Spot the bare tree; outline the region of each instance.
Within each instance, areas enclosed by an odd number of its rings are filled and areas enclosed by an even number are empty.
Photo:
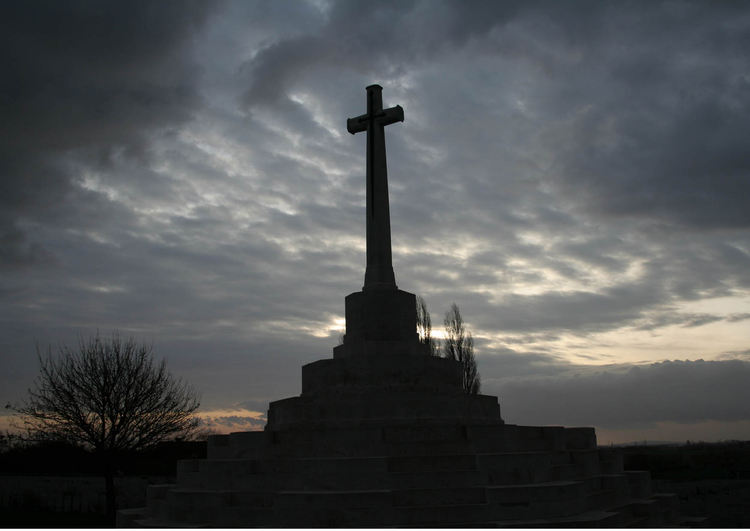
[[[116,508],[114,476],[119,457],[125,451],[143,450],[159,443],[188,435],[198,428],[199,420],[193,415],[199,406],[199,397],[192,387],[171,375],[166,366],[166,360],[156,361],[153,352],[153,345],[138,345],[132,337],[124,340],[116,331],[111,337],[100,338],[98,333],[86,343],[81,335],[78,350],[61,345],[57,356],[53,356],[51,346],[44,358],[37,347],[40,370],[34,389],[29,389],[29,398],[19,407],[15,407],[19,427],[25,430],[32,439],[62,441],[80,446],[98,455],[105,480],[108,518],[114,523]]]
[[[445,330],[445,337],[443,343],[443,353],[444,357],[459,361],[463,364],[463,387],[466,392],[472,394],[480,394],[481,380],[480,375],[477,370],[477,366],[473,350],[473,338],[470,332],[466,331],[464,323],[458,307],[454,302],[450,310],[446,312],[444,320]]]
[[[440,345],[438,340],[432,336],[431,332],[432,330],[431,317],[425,301],[421,296],[417,295],[416,298],[417,320],[417,330],[420,343],[429,345],[431,355],[436,356],[440,356]]]

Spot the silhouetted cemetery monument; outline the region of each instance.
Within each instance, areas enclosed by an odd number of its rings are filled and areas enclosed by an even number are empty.
[[[334,348],[333,357],[302,366],[302,395],[270,403],[266,430],[210,436],[207,459],[179,461],[177,483],[148,487],[146,508],[119,512],[118,525],[126,527],[193,526],[238,527],[398,527],[402,526],[647,527],[696,523],[679,518],[677,495],[652,493],[649,472],[624,472],[620,450],[597,448],[594,428],[535,427],[504,424],[496,397],[464,393],[461,362],[429,355],[429,347],[417,341],[415,295],[397,289],[392,265],[384,127],[404,120],[402,107],[383,108],[381,86],[367,86],[367,113],[346,123],[349,133],[367,132],[367,265],[363,289],[345,298],[346,333],[343,344]]]

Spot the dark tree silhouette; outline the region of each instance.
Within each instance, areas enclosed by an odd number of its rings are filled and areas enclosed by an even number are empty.
[[[432,336],[432,330],[431,317],[425,301],[421,296],[417,295],[416,298],[417,320],[417,330],[420,343],[429,345],[431,355],[436,356],[440,356],[440,345],[438,340]]]
[[[34,389],[29,389],[28,400],[14,408],[17,416],[16,426],[26,430],[30,439],[60,441],[86,448],[98,456],[106,487],[107,513],[109,520],[114,523],[116,511],[116,494],[114,486],[114,475],[119,458],[124,452],[150,448],[159,443],[188,435],[198,428],[199,420],[193,415],[199,406],[199,397],[192,387],[173,377],[167,369],[166,360],[156,361],[152,345],[138,345],[132,337],[124,340],[117,332],[101,338],[98,333],[86,342],[81,335],[78,349],[70,349],[64,345],[60,346],[58,355],[53,357],[51,346],[45,357],[37,350],[40,368]]]
[[[476,394],[480,394],[481,382],[480,375],[477,370],[477,365],[473,351],[473,338],[470,332],[466,331],[464,323],[458,307],[454,302],[450,310],[446,312],[444,320],[445,330],[445,337],[443,343],[443,355],[447,358],[460,361],[463,366],[463,385],[464,389],[467,393]]]

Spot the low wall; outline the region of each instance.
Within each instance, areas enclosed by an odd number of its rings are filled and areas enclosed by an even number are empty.
[[[5,508],[32,510],[48,510],[60,512],[91,513],[104,513],[106,509],[105,486],[103,476],[55,476],[33,475],[0,475],[0,507]],[[152,484],[175,483],[175,476],[125,476],[115,478],[115,485],[117,492],[118,509],[124,509],[142,507],[146,505],[146,486]]]

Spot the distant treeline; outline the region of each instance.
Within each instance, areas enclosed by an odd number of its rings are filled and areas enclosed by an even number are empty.
[[[725,441],[712,443],[700,442],[680,445],[630,446],[623,448],[624,465],[626,470],[649,470],[653,479],[661,480],[743,479],[750,479],[750,441]]]
[[[78,447],[58,442],[24,442],[13,444],[11,448],[6,447],[0,451],[0,474],[19,475],[39,474],[44,475],[98,475],[102,472],[96,456]],[[141,475],[172,476],[176,475],[176,462],[182,459],[204,459],[206,455],[207,442],[183,441],[174,441],[160,444],[153,449],[146,451],[124,453],[119,461],[117,475]]]

